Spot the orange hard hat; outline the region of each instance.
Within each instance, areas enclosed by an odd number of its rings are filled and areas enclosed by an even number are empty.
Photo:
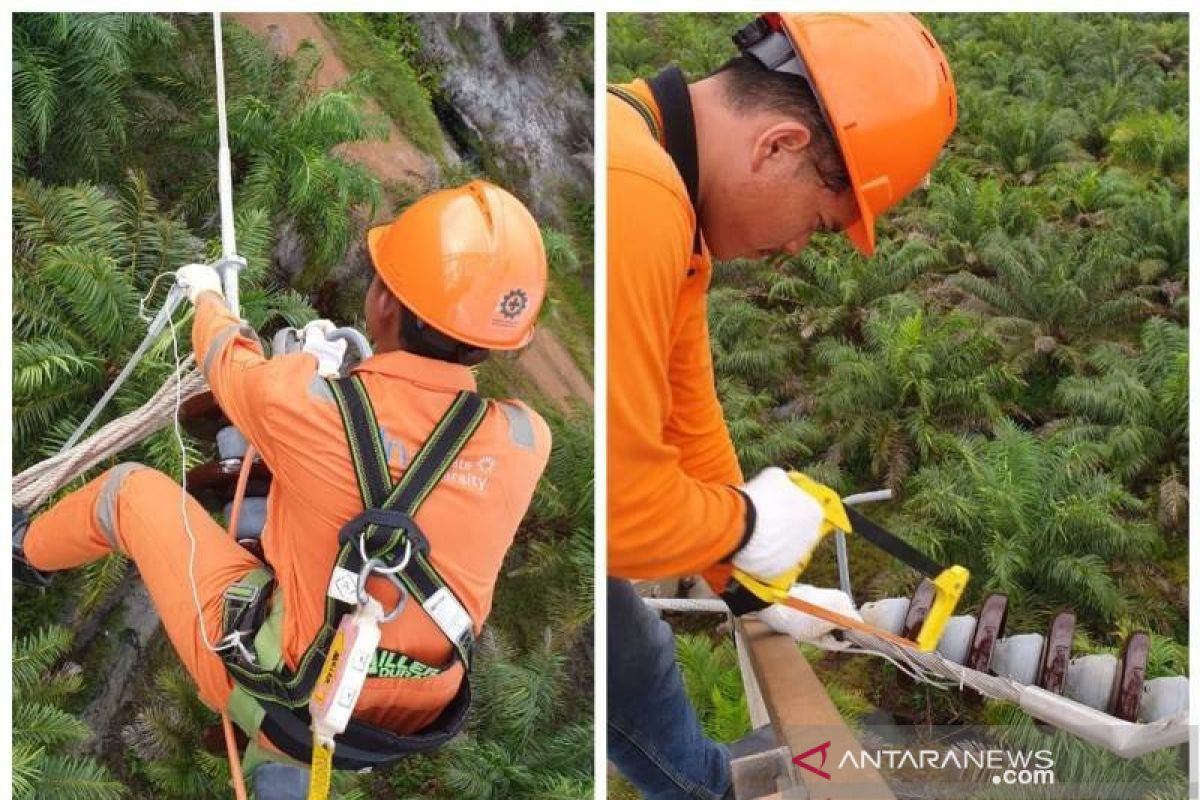
[[[903,13],[767,13],[733,37],[739,48],[769,69],[796,74],[807,80],[841,149],[861,216],[845,232],[859,251],[870,257],[875,249],[874,220],[922,183],[957,122],[956,92],[948,62],[933,36],[912,14]]]
[[[461,187],[435,192],[420,199],[390,224],[370,229],[367,243],[376,272],[392,293],[421,319],[445,335],[477,347],[500,350],[518,349],[529,343],[546,290],[547,263],[540,231],[532,215],[516,197],[491,183],[475,180]]]

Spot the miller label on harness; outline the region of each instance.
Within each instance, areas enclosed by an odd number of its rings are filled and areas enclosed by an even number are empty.
[[[314,764],[314,773],[329,768],[360,769],[388,765],[407,754],[435,749],[454,736],[466,720],[471,690],[465,675],[455,697],[428,727],[402,736],[352,717],[353,705],[367,677],[382,677],[378,655],[379,627],[398,617],[412,597],[454,646],[449,663],[430,667],[393,650],[388,663],[407,667],[388,672],[398,677],[407,670],[436,675],[460,660],[469,673],[475,631],[469,612],[431,563],[430,543],[413,518],[421,505],[439,483],[486,415],[486,402],[473,392],[460,391],[398,480],[393,484],[373,408],[362,382],[355,376],[327,381],[340,411],[364,509],[338,532],[339,549],[326,589],[324,623],[292,671],[282,662],[277,641],[268,644],[276,658],[253,660],[230,650],[222,654],[235,684],[235,698],[246,712],[235,718],[243,728],[256,728],[289,757]],[[268,569],[256,570],[226,592],[224,632],[252,638],[261,657],[264,644],[259,628],[276,636],[282,627],[279,605],[266,612],[274,581]],[[398,605],[387,611],[365,591],[370,577],[388,579],[400,594]]]

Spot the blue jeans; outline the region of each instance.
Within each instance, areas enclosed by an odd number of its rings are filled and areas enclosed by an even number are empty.
[[[688,698],[675,657],[674,636],[669,626],[640,599],[629,581],[609,577],[607,584],[607,681],[608,701],[607,756],[647,800],[722,800],[731,784],[728,750],[705,736]]]

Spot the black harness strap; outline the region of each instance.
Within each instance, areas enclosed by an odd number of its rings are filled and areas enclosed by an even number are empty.
[[[699,254],[702,250],[698,202],[699,180],[699,165],[694,116],[686,80],[679,68],[672,65],[647,81],[663,121],[661,132],[653,113],[635,94],[618,86],[609,86],[608,91],[630,105],[642,116],[655,138],[663,140],[665,149],[675,165],[684,183],[697,221],[694,233],[693,252]]]

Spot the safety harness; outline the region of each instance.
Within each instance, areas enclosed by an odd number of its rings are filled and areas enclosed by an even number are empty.
[[[293,671],[286,668],[281,653],[283,602],[275,596],[268,615],[266,602],[273,595],[274,577],[266,567],[253,571],[225,591],[223,631],[240,639],[253,638],[254,652],[245,646],[220,653],[235,684],[229,713],[247,733],[262,732],[280,751],[304,763],[312,757],[312,738],[307,705],[343,616],[367,601],[365,583],[372,574],[388,578],[400,592],[400,601],[383,619],[384,623],[398,616],[410,597],[415,599],[454,646],[448,663],[432,670],[440,673],[458,661],[469,671],[474,640],[473,623],[468,612],[430,562],[430,544],[413,517],[457,457],[486,414],[486,402],[473,392],[460,391],[397,483],[392,484],[374,410],[362,382],[355,376],[327,381],[340,412],[364,509],[338,532],[339,548],[328,586],[323,624]],[[436,720],[419,732],[403,736],[354,719],[339,738],[332,766],[341,769],[360,769],[387,765],[406,755],[434,749],[453,737],[464,723],[470,702],[470,685],[465,675],[458,692]]]

